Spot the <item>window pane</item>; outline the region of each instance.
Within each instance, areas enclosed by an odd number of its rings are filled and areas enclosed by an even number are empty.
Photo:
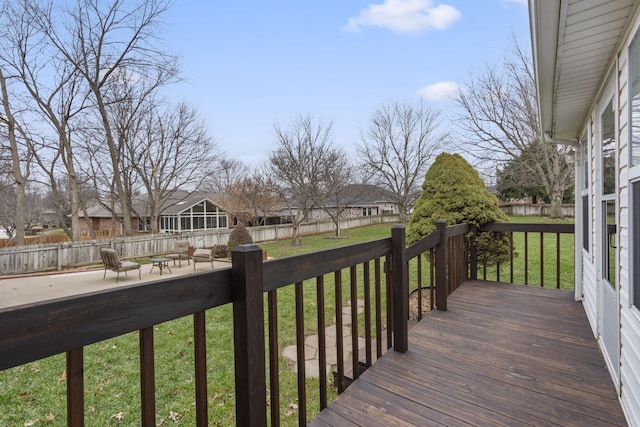
[[[582,196],[582,214],[583,236],[583,246],[588,252],[590,247],[590,234],[589,229],[590,231],[589,214],[589,199],[588,195]]]
[[[616,146],[615,133],[615,118],[613,108],[613,98],[607,105],[601,117],[601,133],[603,164],[602,177],[603,183],[602,194],[613,194],[615,191],[615,150]]]
[[[606,217],[603,226],[603,278],[607,280],[613,288],[616,286],[615,279],[615,270],[617,263],[616,255],[617,239],[617,227],[615,217],[615,201],[611,200],[607,200],[602,202],[603,208],[603,213]]]
[[[640,34],[636,34],[630,46],[629,55],[629,69],[631,109],[631,141],[630,148],[631,156],[630,161],[632,166],[640,164]]]
[[[183,231],[191,230],[191,218],[189,217],[181,217],[181,225],[180,229]]]

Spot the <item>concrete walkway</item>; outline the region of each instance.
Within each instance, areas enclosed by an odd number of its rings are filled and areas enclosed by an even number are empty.
[[[172,261],[168,264],[171,270],[164,269],[162,276],[158,267],[153,269],[151,264],[141,265],[141,279],[138,279],[138,271],[129,271],[126,275],[121,272],[116,285],[116,278],[117,274],[111,271],[106,271],[106,276],[103,280],[104,268],[89,270],[60,273],[55,272],[14,277],[10,276],[0,276],[0,309],[51,299],[125,286],[193,273],[193,262],[189,266],[185,260],[180,268],[177,262],[174,268]],[[196,272],[203,272],[211,269],[210,263],[196,263]],[[230,262],[214,261],[214,268],[222,268],[231,266]]]
[[[305,340],[305,376],[308,378],[319,378],[319,347],[318,343],[319,339],[318,334],[308,336]],[[327,362],[325,373],[331,374],[332,368],[337,365],[336,329],[336,325],[329,325],[325,330],[326,363]],[[343,334],[343,360],[349,359],[352,351],[351,329],[349,326],[351,323],[351,303],[347,302],[342,310]],[[296,345],[291,345],[284,348],[283,352],[283,356],[295,362],[297,361],[297,349]],[[364,300],[357,300],[356,304],[358,315],[364,311]],[[364,347],[365,343],[365,339],[359,336],[358,341],[358,348]],[[294,366],[294,372],[299,371],[297,362]]]

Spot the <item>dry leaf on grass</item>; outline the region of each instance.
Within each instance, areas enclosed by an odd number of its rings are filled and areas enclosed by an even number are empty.
[[[111,418],[115,418],[116,420],[121,421],[124,417],[124,413],[121,411],[111,416]]]

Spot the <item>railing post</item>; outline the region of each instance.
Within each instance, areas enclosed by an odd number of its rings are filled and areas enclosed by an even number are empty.
[[[447,246],[448,242],[447,231],[447,222],[443,220],[438,220],[436,223],[436,228],[439,232],[440,241],[436,248],[436,308],[441,311],[447,311],[447,305],[448,287],[447,284],[447,264],[448,260],[447,254],[448,250]]]
[[[257,245],[239,245],[232,253],[233,310],[236,399],[236,426],[263,426],[267,424],[266,415],[266,386],[264,320],[263,293],[263,270],[262,251]]]
[[[396,225],[392,227],[392,276],[393,324],[394,336],[393,340],[394,350],[397,352],[405,353],[408,349],[408,277],[406,256],[405,229],[403,225]]]

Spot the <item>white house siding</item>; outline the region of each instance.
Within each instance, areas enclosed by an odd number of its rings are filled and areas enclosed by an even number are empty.
[[[597,219],[596,200],[597,182],[596,184],[597,171],[596,167],[597,163],[597,155],[598,139],[599,135],[596,131],[597,127],[596,122],[597,113],[594,111],[591,115],[587,128],[589,145],[589,189],[588,193],[590,202],[589,223],[589,251],[583,250],[582,264],[582,272],[583,304],[595,337],[597,337],[598,325],[597,296],[597,275],[596,270],[595,257],[597,234],[598,229],[596,223]]]
[[[632,32],[628,37],[618,56],[619,95],[619,118],[618,187],[618,268],[620,315],[620,336],[621,352],[620,369],[621,399],[630,425],[640,425],[640,311],[632,305],[630,289],[632,285],[631,278],[630,237],[629,160],[629,139],[630,135],[629,124],[629,91],[628,84],[629,72],[627,47],[634,33]],[[639,20],[637,14],[634,22],[637,29]]]
[[[583,305],[595,337],[597,335],[597,322],[596,275],[595,266],[592,261],[590,254],[583,252],[583,273],[582,277],[583,283]]]

